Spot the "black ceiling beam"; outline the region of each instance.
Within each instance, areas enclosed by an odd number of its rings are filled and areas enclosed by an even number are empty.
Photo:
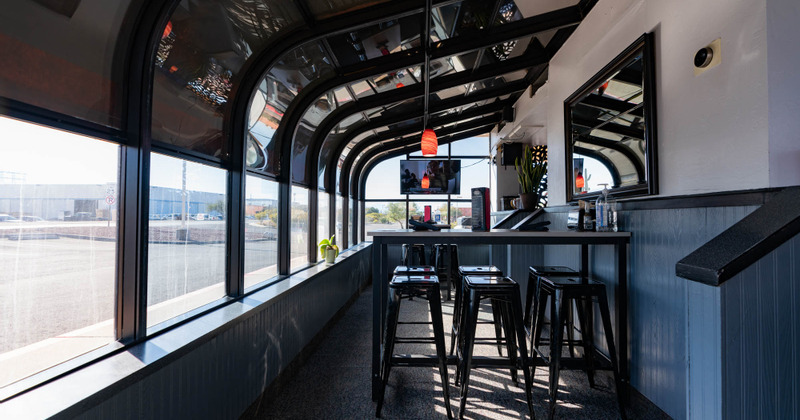
[[[588,144],[613,150],[618,152],[625,156],[632,164],[637,174],[638,179],[643,181],[645,178],[645,169],[643,164],[635,153],[631,149],[617,141],[599,138],[595,136],[583,135],[578,138],[577,141]]]
[[[346,192],[347,185],[346,182],[349,178],[351,169],[357,158],[360,154],[371,146],[384,142],[391,139],[420,132],[420,124],[415,124],[411,129],[400,132],[383,134],[370,137],[368,141],[359,142],[357,146],[349,153],[342,166],[340,182],[340,192]],[[467,130],[471,130],[488,125],[496,124],[502,120],[502,114],[498,111],[490,115],[477,119],[449,127],[441,128],[437,130],[437,137],[443,138]],[[412,139],[399,139],[394,142],[385,143],[384,145],[400,142],[416,144],[419,145],[419,137],[416,136]],[[326,175],[335,175],[335,165],[330,165]],[[329,191],[335,191],[335,182],[335,178],[331,177],[334,182],[331,183]]]
[[[408,145],[397,149],[381,151],[359,163],[354,173],[355,176],[351,177],[351,191],[354,191],[355,196],[359,199],[364,199],[365,187],[366,180],[369,173],[378,163],[388,159],[406,154],[414,150],[417,145]],[[484,134],[492,130],[493,125],[479,128],[469,131],[457,134],[441,139],[441,144],[448,144],[460,140],[466,139]]]
[[[341,69],[341,76],[324,82],[313,83],[306,87],[298,97],[293,100],[273,137],[277,139],[281,161],[290,162],[292,158],[291,153],[292,147],[281,147],[285,144],[291,146],[294,135],[293,129],[297,127],[305,111],[316,99],[327,91],[349,82],[417,65],[424,64],[425,56],[419,49],[396,53],[353,66]],[[430,53],[430,59],[441,58],[485,48],[503,42],[580,23],[580,14],[576,6],[572,6],[534,17],[517,21],[439,42]],[[540,57],[549,60],[547,54],[539,51]],[[289,172],[282,169],[282,177],[289,177]],[[396,90],[410,89],[419,88],[414,85]],[[292,180],[287,178],[287,183]],[[292,132],[288,133],[290,127]]]
[[[595,94],[591,94],[578,103],[580,105],[584,105],[600,109],[613,111],[622,114],[628,114],[640,117],[643,117],[643,110],[640,104],[636,104],[608,97]]]
[[[623,136],[637,139],[644,140],[644,130],[632,128],[630,127],[595,119],[577,118],[573,118],[571,122],[575,125],[588,128],[591,130],[598,129]]]
[[[466,105],[473,103],[519,92],[524,91],[528,85],[526,81],[522,80],[517,82],[511,83],[496,89],[487,90],[468,96],[460,96],[448,99],[440,102],[431,108],[430,112],[434,113]],[[336,111],[334,111],[319,127],[312,138],[310,151],[313,155],[318,157],[324,140],[327,135],[336,125],[340,121],[357,111],[344,112],[339,116],[329,120]],[[420,108],[408,110],[407,115],[421,116],[422,109]],[[340,141],[335,150],[340,154],[343,149],[346,145],[345,141]],[[312,161],[311,163],[312,174],[316,174],[317,163]],[[357,102],[357,104],[349,104],[336,110],[338,111],[349,105],[356,107],[365,105]],[[338,155],[331,155],[331,161]],[[368,106],[364,109],[374,108],[374,106]],[[312,176],[312,182],[316,182],[313,178]]]
[[[348,172],[358,155],[371,144],[389,139],[421,132],[420,131],[420,124],[414,124],[399,130],[392,131],[391,133],[383,136],[375,135],[366,138],[356,144],[346,158],[342,165],[342,172]],[[432,120],[432,126],[435,130],[439,130],[439,127],[456,122],[463,119],[486,115],[502,111],[502,109],[514,101],[502,101],[469,110],[464,113],[456,115],[450,115]],[[327,191],[331,191],[335,190],[335,169],[336,165],[328,164],[324,176],[324,183]],[[341,143],[341,148],[336,150],[331,156],[341,156],[345,147],[349,142],[349,140]]]

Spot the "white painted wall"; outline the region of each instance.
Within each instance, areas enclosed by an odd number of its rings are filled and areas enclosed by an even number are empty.
[[[770,185],[769,166],[767,68],[766,0],[637,0],[601,0],[550,62],[546,115],[549,158],[551,162],[564,162],[563,101],[612,59],[645,32],[655,31],[657,92],[659,189],[662,196],[766,187]],[[722,40],[722,64],[698,76],[693,75],[693,55],[699,49],[720,36]],[[550,168],[550,204],[556,205],[565,203],[564,166],[553,164]]]
[[[769,93],[769,183],[771,187],[787,186],[800,184],[800,78],[797,73],[800,68],[800,13],[800,3],[796,0],[767,0],[768,75]]]

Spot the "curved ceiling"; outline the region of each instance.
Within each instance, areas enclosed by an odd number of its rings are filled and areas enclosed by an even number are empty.
[[[484,134],[502,121],[502,111],[531,86],[536,90],[547,78],[547,63],[597,0],[541,1],[533,9],[525,3],[520,8],[513,0],[416,1],[337,0],[333,1],[295,0],[182,0],[171,13],[159,43],[154,77],[152,139],[164,147],[173,146],[230,165],[232,143],[247,139],[244,163],[247,170],[310,187],[357,197],[361,172],[375,157],[406,148],[423,128],[435,128],[443,143],[466,132]],[[244,114],[246,119],[240,136],[233,135]]]

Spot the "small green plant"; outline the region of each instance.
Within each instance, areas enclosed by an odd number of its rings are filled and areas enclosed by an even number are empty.
[[[535,193],[539,191],[539,187],[543,179],[547,172],[547,162],[543,160],[538,161],[534,161],[533,156],[534,154],[532,149],[526,145],[523,151],[522,157],[515,160],[515,168],[517,172],[519,181],[523,194],[531,193]]]
[[[328,239],[322,239],[318,245],[322,258],[325,258],[327,249],[331,248],[335,250],[335,256],[334,258],[338,257],[339,251],[338,246],[334,243],[334,239],[335,235],[333,235]]]

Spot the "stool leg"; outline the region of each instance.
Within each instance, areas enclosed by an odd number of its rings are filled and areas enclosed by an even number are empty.
[[[447,413],[448,419],[452,419],[452,415],[449,394],[449,378],[446,362],[446,349],[444,341],[443,320],[440,292],[437,287],[428,291],[428,299],[431,312],[434,333],[434,337],[437,354],[439,361],[439,367],[443,390],[445,407]]]
[[[399,309],[401,300],[399,294],[394,290],[389,288],[389,304],[387,310],[386,322],[387,322],[384,338],[384,348],[382,364],[381,387],[378,398],[376,410],[376,417],[380,417],[386,386],[390,372],[391,366],[391,361],[399,316]]]
[[[498,350],[498,355],[502,356],[503,335],[502,334],[502,317],[500,305],[498,301],[492,298],[490,300],[492,311],[492,315],[495,332],[496,341],[496,345]]]
[[[516,366],[517,358],[517,346],[515,338],[515,332],[511,318],[511,302],[501,301],[498,304],[502,321],[502,328],[504,332],[507,353],[511,362]],[[518,383],[517,367],[510,368],[511,378],[514,383]]]
[[[462,289],[463,281],[459,275],[457,283],[455,286],[455,297],[453,313],[451,335],[451,344],[450,348],[449,355],[452,355],[454,351],[460,326],[460,321],[462,309],[462,304],[463,296],[462,298],[463,293]]]
[[[593,342],[594,338],[589,336],[587,333],[588,329],[587,327],[588,319],[585,312],[585,303],[583,299],[576,301],[576,306],[578,313],[578,319],[581,330],[581,335],[584,352],[585,371],[591,388],[595,388],[594,375],[594,354],[595,348]]]
[[[514,327],[509,333],[513,335],[515,330],[519,344],[520,357],[522,361],[523,377],[524,375],[526,397],[531,420],[535,420],[535,417],[532,400],[532,376],[530,367],[533,367],[532,360],[528,355],[528,351],[525,342],[526,336],[525,325],[519,323],[523,320],[523,315],[519,293],[519,290],[513,296],[510,304],[511,314],[510,318]]]
[[[623,420],[627,419],[623,401],[622,382],[620,381],[616,350],[614,344],[613,334],[606,293],[602,290],[599,297],[599,305],[605,334],[613,371],[614,378],[620,416]]]
[[[524,310],[525,310],[524,321],[524,326],[529,330],[527,334],[531,334],[533,330],[533,318],[536,305],[536,300],[534,300],[534,295],[538,287],[536,276],[529,272],[526,292],[526,296]]]
[[[550,392],[549,419],[553,418],[557,402],[557,396],[560,367],[560,363],[563,337],[562,336],[563,328],[561,328],[561,322],[566,316],[566,306],[564,305],[563,292],[555,289],[553,301],[551,303],[551,340],[550,345],[551,349],[550,360]]]
[[[458,417],[462,419],[465,411],[471,365],[475,333],[480,302],[476,291],[470,290],[470,304],[467,313],[466,322],[461,326],[464,330],[465,339],[463,349],[463,359],[461,362],[461,383],[460,404]]]
[[[574,324],[573,303],[574,299],[568,299],[566,303],[568,310],[566,319],[564,320],[567,331],[568,346],[571,358],[575,358],[576,357],[574,345],[575,338],[574,333]]]
[[[539,347],[540,343],[541,335],[543,329],[544,323],[544,316],[546,308],[546,305],[549,295],[551,294],[544,291],[540,291],[538,298],[537,308],[537,312],[535,316],[534,332],[531,339],[531,350],[532,352]]]

